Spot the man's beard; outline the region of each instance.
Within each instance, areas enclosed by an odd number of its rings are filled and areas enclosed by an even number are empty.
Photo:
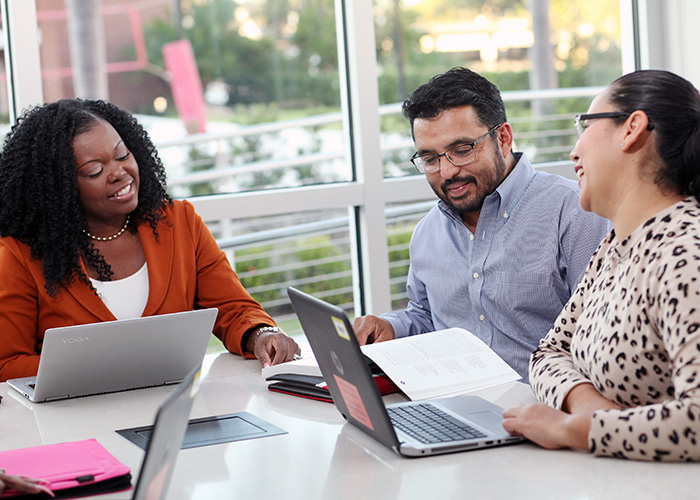
[[[439,189],[431,185],[437,196],[449,207],[459,215],[480,211],[484,201],[487,196],[494,192],[504,179],[506,170],[506,162],[497,149],[494,159],[493,169],[485,173],[478,183],[473,175],[468,175],[461,177],[456,177],[445,181],[440,185]],[[462,197],[455,199],[449,196],[447,188],[451,185],[462,182],[469,182],[476,188],[476,192],[472,193],[468,193]]]

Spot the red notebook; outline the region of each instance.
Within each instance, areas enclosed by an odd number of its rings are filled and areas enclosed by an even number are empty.
[[[0,452],[0,468],[10,475],[21,475],[46,481],[46,486],[54,492],[57,498],[61,498],[81,496],[125,490],[131,487],[130,469],[115,458],[95,438],[87,440],[32,447]],[[36,495],[26,495],[10,488],[0,493],[0,498],[24,496],[36,499]]]
[[[333,401],[323,378],[319,376],[285,373],[282,373],[268,377],[266,380],[269,384],[267,388],[271,391],[332,403]],[[392,381],[384,375],[374,375],[374,380],[379,390],[382,395],[398,392],[398,389]]]

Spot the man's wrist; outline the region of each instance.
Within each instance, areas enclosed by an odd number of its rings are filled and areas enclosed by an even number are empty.
[[[260,336],[266,333],[284,333],[280,328],[267,325],[260,325],[248,331],[245,341],[245,350],[251,353],[253,353],[256,344]]]
[[[260,326],[255,329],[252,336],[253,346],[257,343],[258,338],[264,333],[270,332],[275,333],[284,333],[281,329],[275,326],[270,326],[264,325],[266,326]]]

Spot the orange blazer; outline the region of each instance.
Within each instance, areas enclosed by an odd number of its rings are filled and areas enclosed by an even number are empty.
[[[186,201],[176,201],[164,209],[163,221],[158,225],[158,242],[147,222],[138,224],[138,233],[144,249],[148,267],[149,295],[143,316],[147,316],[202,308],[217,307],[219,311],[213,332],[231,352],[252,357],[241,344],[245,332],[259,325],[275,326],[275,322],[246,291],[210,232],[191,204]],[[2,237],[0,241],[0,381],[18,377],[31,376],[37,373],[44,333],[48,328],[115,320],[114,315],[90,287],[76,279],[70,286],[61,290],[56,297],[49,296],[45,291],[41,260],[31,259],[29,247],[11,237]]]

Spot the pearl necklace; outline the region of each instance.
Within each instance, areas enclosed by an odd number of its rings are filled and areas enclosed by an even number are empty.
[[[107,237],[101,237],[93,235],[85,229],[83,229],[83,233],[84,233],[91,239],[98,241],[110,241],[117,238],[123,234],[127,228],[130,221],[130,216],[127,216],[124,226],[115,234],[111,236]]]

